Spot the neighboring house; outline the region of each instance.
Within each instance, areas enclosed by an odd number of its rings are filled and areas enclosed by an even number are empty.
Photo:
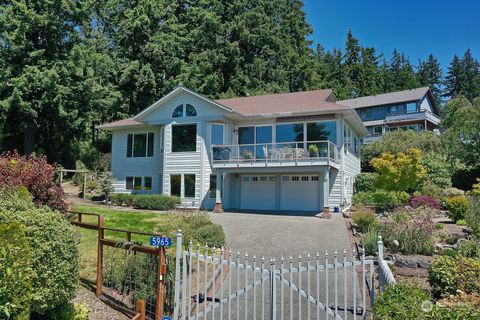
[[[382,138],[382,135],[387,132],[402,130],[424,131],[436,129],[440,122],[440,112],[431,91],[428,87],[423,87],[416,89],[401,91],[346,100],[337,101],[338,104],[350,107],[356,109],[360,117],[369,131],[369,136],[363,138],[363,142],[368,143]]]
[[[112,170],[115,192],[159,193],[180,196],[184,207],[215,209],[219,212],[222,208],[244,210],[309,211],[321,211],[350,203],[353,190],[353,180],[360,171],[359,149],[360,139],[369,133],[354,109],[336,104],[331,90],[322,90],[218,100],[212,100],[184,87],[180,86],[134,117],[102,125],[96,128],[112,131]]]

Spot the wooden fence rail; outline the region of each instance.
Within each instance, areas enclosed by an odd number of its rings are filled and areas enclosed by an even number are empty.
[[[151,255],[156,257],[158,264],[156,277],[155,320],[160,320],[163,316],[165,293],[166,290],[164,282],[164,278],[167,273],[166,256],[166,251],[165,247],[155,247],[139,245],[132,243],[132,235],[163,237],[159,234],[142,232],[130,230],[106,227],[104,217],[99,214],[70,211],[70,214],[75,215],[75,219],[71,223],[78,227],[98,231],[98,245],[96,287],[96,296],[99,297],[103,294],[103,268],[104,246],[113,247],[122,250],[130,250],[136,253],[137,252]],[[145,319],[145,301],[138,300],[136,305],[137,313],[133,319]],[[105,236],[105,231],[124,233],[126,242],[114,239],[107,239]],[[88,223],[83,221],[84,216],[96,217],[97,223]],[[142,302],[144,312],[142,317],[138,315],[138,308],[142,306]]]

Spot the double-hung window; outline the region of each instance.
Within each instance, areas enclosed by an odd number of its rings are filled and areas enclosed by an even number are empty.
[[[192,152],[196,151],[197,126],[196,124],[182,124],[180,125],[172,125],[172,152]]]
[[[154,151],[154,133],[141,133],[137,134],[127,134],[127,157],[153,157]]]

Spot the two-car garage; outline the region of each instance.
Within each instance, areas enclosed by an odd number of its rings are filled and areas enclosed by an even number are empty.
[[[320,211],[322,200],[322,195],[320,185],[320,176],[313,174],[298,174],[294,175],[241,175],[240,180],[240,209],[246,210],[299,211]]]

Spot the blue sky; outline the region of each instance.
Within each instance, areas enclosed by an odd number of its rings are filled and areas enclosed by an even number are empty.
[[[394,48],[405,53],[414,65],[418,65],[418,59],[426,59],[429,53],[433,53],[441,63],[445,71],[454,54],[462,56],[466,49],[470,48],[476,58],[480,61],[480,1],[476,0],[395,0],[328,0],[304,0],[304,9],[307,14],[307,19],[313,29],[313,34],[311,38],[315,45],[320,42],[326,49],[330,50],[335,47],[343,49],[347,32],[351,29],[354,36],[360,39],[361,46],[374,46],[378,53],[383,52],[389,60]]]

